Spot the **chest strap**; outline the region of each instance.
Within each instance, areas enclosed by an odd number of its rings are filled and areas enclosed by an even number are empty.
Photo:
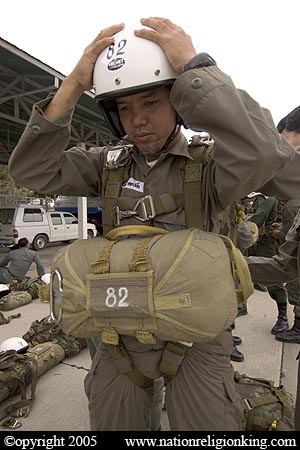
[[[181,209],[185,210],[187,228],[194,228],[205,229],[205,223],[203,209],[203,197],[202,193],[203,171],[205,164],[207,163],[212,145],[209,141],[201,142],[201,137],[189,146],[189,151],[193,159],[186,158],[185,168],[183,194],[167,192],[155,197],[148,195],[134,198],[130,197],[120,197],[122,185],[129,177],[129,166],[122,166],[107,170],[105,177],[105,201],[103,213],[103,229],[104,235],[116,226],[130,224],[126,219],[134,220],[135,223],[150,221],[159,215],[166,214]]]

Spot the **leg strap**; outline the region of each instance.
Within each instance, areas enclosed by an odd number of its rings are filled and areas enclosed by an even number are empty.
[[[118,369],[121,374],[126,374],[130,379],[133,383],[142,388],[146,388],[151,386],[153,382],[153,379],[151,379],[142,374],[136,367],[135,369],[133,362],[124,345],[121,343],[117,345],[109,345],[110,354],[116,365]]]
[[[126,374],[134,384],[142,388],[146,388],[152,385],[153,379],[149,378],[144,375],[136,368],[134,366],[133,362],[124,345],[121,343],[117,345],[109,345],[110,354],[121,374]],[[176,342],[167,342],[163,352],[160,364],[159,369],[164,378],[166,383],[170,382],[176,375],[186,353],[189,347],[189,346]]]
[[[167,342],[163,352],[162,357],[159,368],[165,379],[166,384],[171,381],[173,377],[175,377],[181,364],[186,353],[189,347],[186,345],[176,342]]]

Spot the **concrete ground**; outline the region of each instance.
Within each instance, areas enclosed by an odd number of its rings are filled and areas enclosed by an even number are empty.
[[[29,415],[25,418],[19,419],[21,426],[18,430],[23,431],[89,431],[88,405],[83,386],[83,380],[89,369],[91,361],[87,347],[75,356],[67,358],[41,376],[38,381],[36,391],[36,398]],[[241,363],[232,362],[235,369],[250,376],[272,379],[276,385],[283,384],[295,399],[298,362],[295,361],[300,348],[298,344],[284,344],[276,340],[270,331],[276,320],[277,312],[276,304],[267,293],[256,291],[248,301],[248,314],[237,318],[236,327],[233,334],[240,336],[243,342],[238,348],[245,355],[245,361]],[[30,303],[13,310],[4,312],[5,316],[21,312],[21,317],[13,320],[8,324],[0,326],[0,342],[10,337],[21,336],[27,331],[34,320],[41,319],[49,314],[49,304],[40,302],[37,298]],[[64,246],[53,243],[39,253],[47,272],[48,271],[54,254]],[[166,413],[164,410],[162,418],[162,429],[168,431],[169,427]],[[1,409],[20,398],[16,395],[1,403]],[[293,322],[293,307],[289,306],[289,316],[290,326]],[[33,265],[29,274],[35,277],[36,273]],[[0,248],[0,257],[8,251],[4,248]]]

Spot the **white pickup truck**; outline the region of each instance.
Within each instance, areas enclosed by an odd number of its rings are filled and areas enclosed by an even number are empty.
[[[9,245],[17,242],[21,238],[26,237],[32,243],[32,247],[36,250],[40,250],[46,247],[49,242],[59,242],[57,241],[68,242],[78,238],[78,220],[74,215],[68,212],[60,211],[47,211],[40,206],[28,204],[29,205],[0,205],[0,244],[5,245]],[[87,238],[94,238],[97,234],[95,224],[87,223]]]

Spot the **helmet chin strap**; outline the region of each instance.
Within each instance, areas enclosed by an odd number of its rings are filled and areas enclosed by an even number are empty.
[[[180,128],[180,124],[178,123],[177,123],[172,131],[168,137],[164,145],[161,147],[160,152],[168,148],[169,144],[172,142],[175,137],[177,133]]]

